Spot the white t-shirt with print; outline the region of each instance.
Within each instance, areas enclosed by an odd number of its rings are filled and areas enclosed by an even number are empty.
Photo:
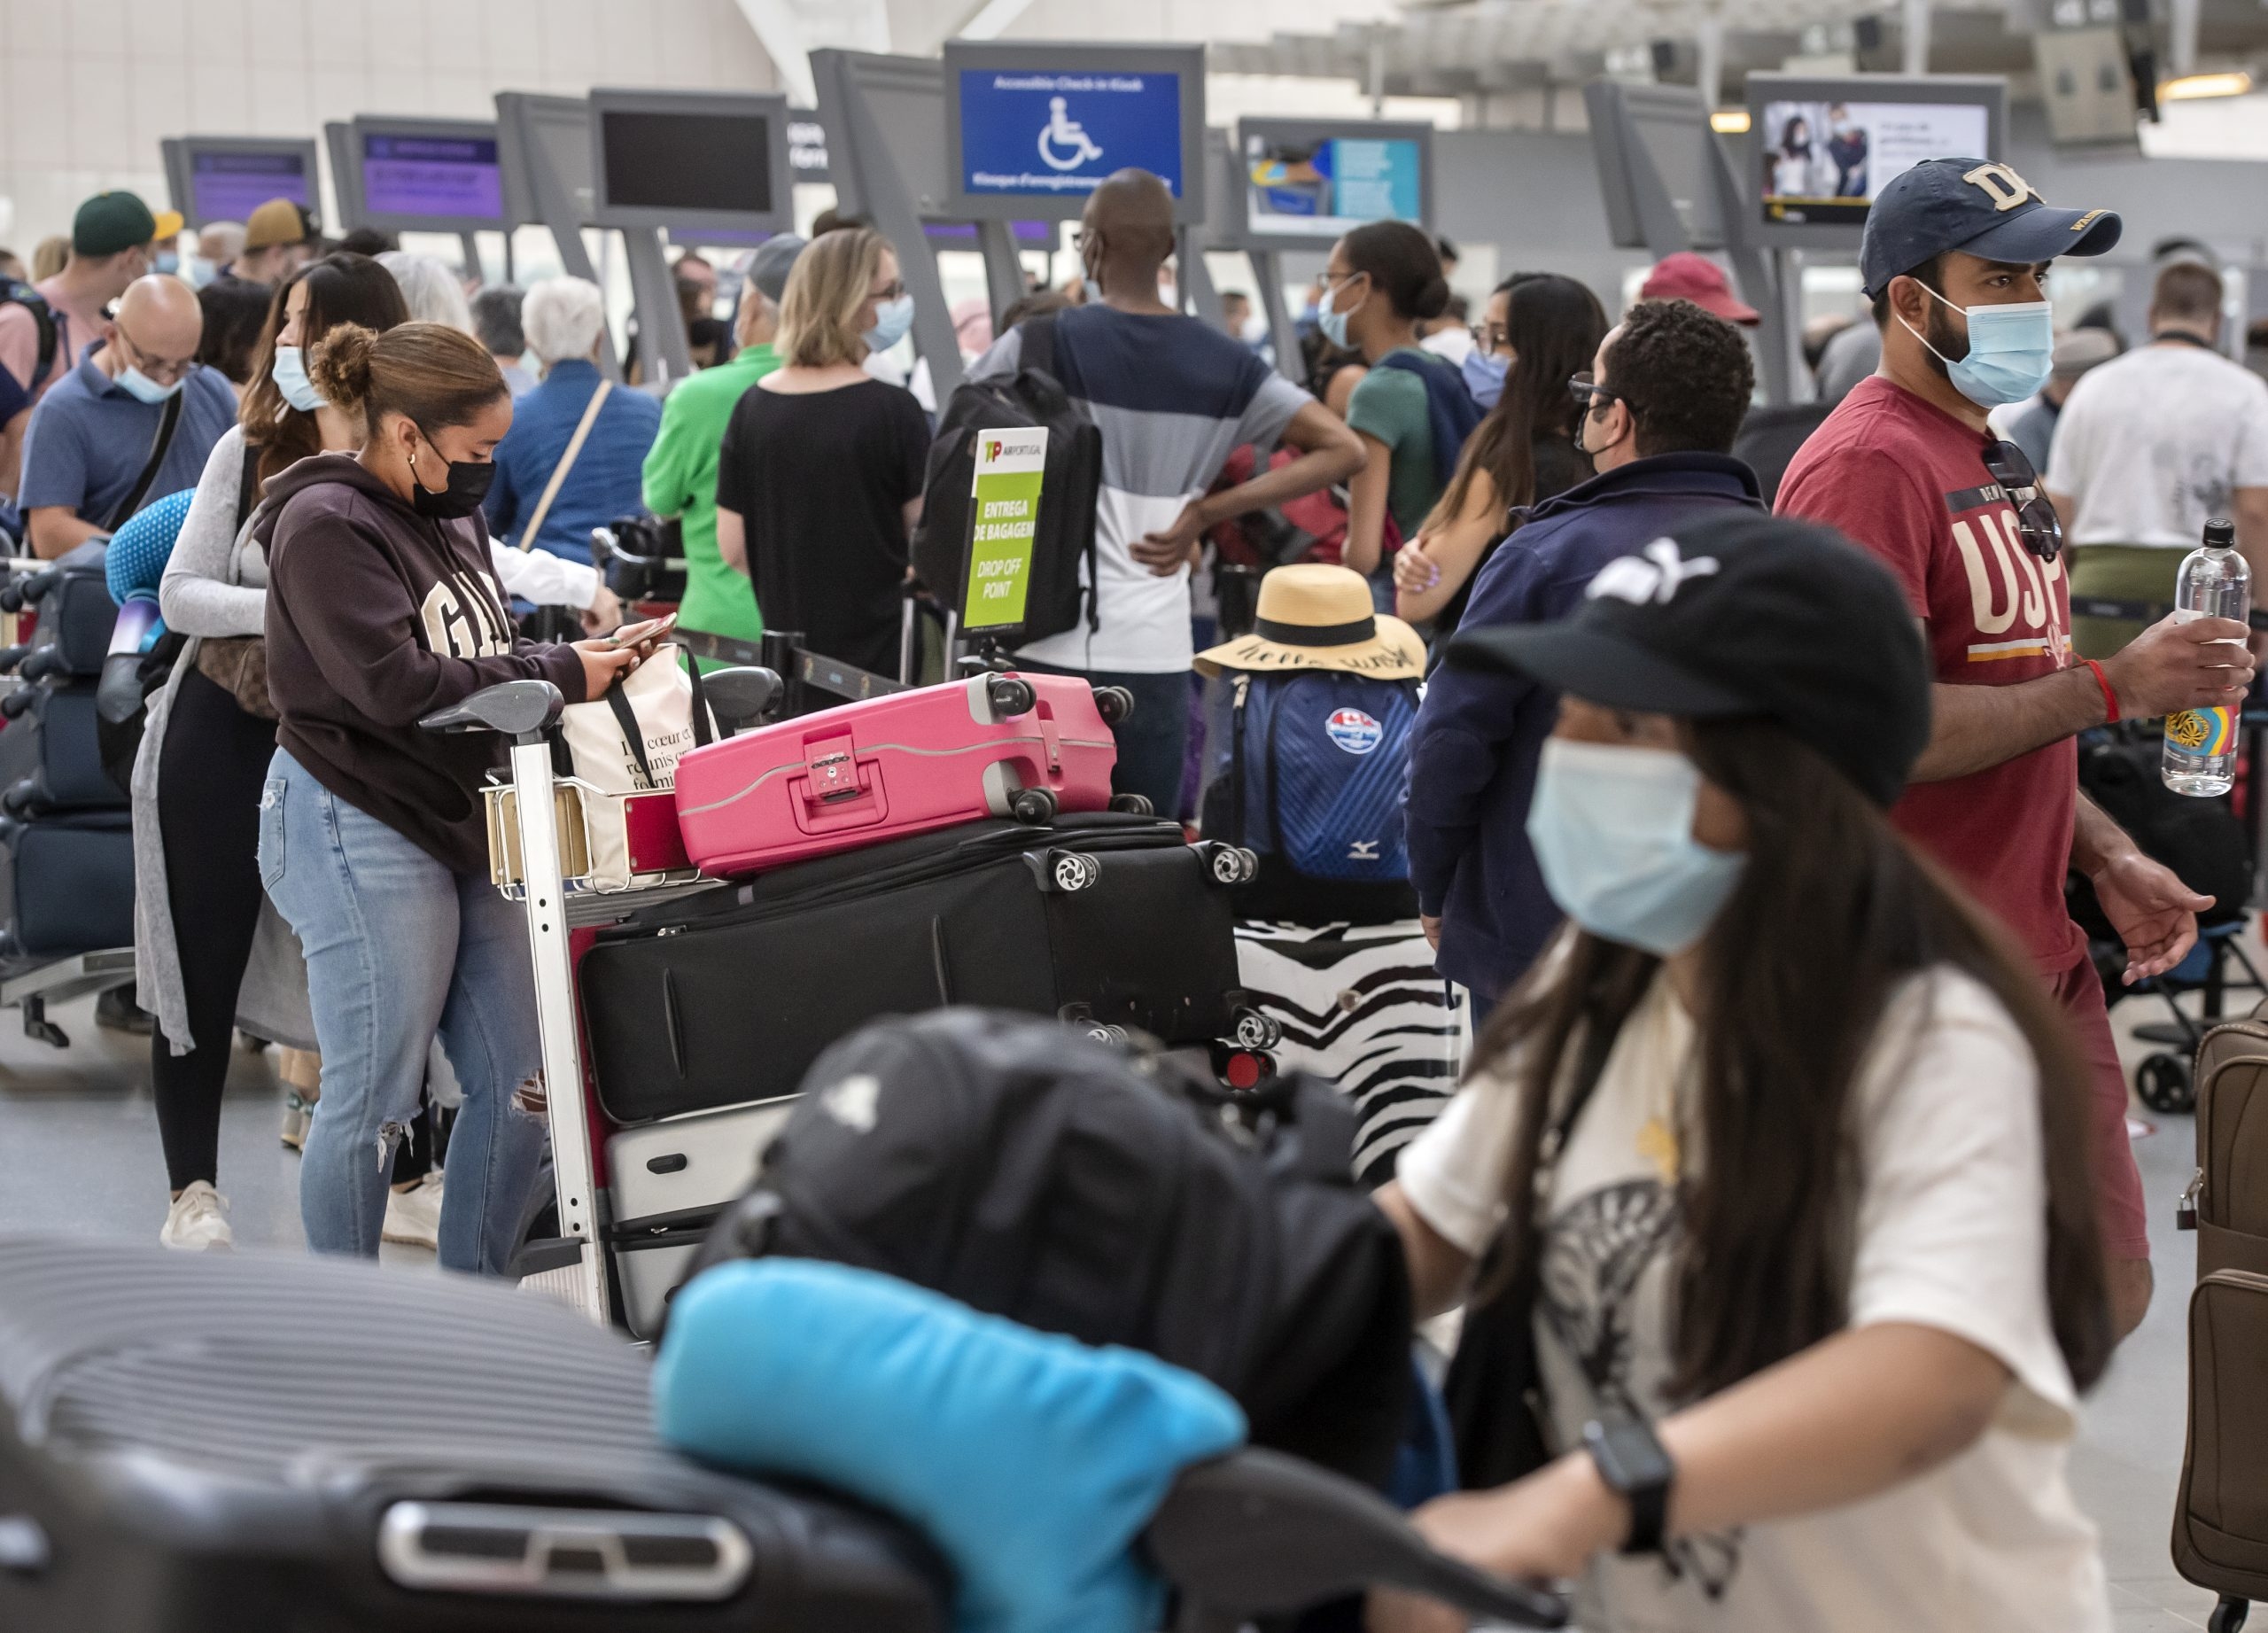
[[[2105,1633],[2109,1614],[2094,1528],[2076,1506],[2064,1478],[2077,1399],[2052,1328],[2045,1283],[2045,1183],[2035,1064],[2005,1008],[1971,977],[1950,971],[1908,982],[1893,999],[1853,1104],[1861,1182],[1849,1323],[1915,1323],[1954,1334],[2000,1358],[2013,1376],[1991,1427],[1961,1455],[1892,1489],[1837,1509],[1676,1540],[1661,1558],[1602,1558],[1581,1587],[1578,1620],[1588,1633],[1884,1633],[1975,1627],[2000,1633]],[[1571,1448],[1603,1404],[1629,1404],[1651,1419],[1666,1415],[1673,1265],[1680,1229],[1674,1176],[1697,1155],[1679,1152],[1679,1085],[1693,1081],[1695,1028],[1664,977],[1627,1020],[1553,1174],[1535,1332],[1556,1442]],[[1503,1181],[1517,1131],[1516,1090],[1503,1076],[1477,1077],[1401,1155],[1399,1181],[1415,1211],[1452,1243],[1477,1256],[1502,1222]]]
[[[2144,345],[2092,369],[2077,383],[2057,419],[2046,483],[2048,490],[2075,502],[2062,522],[2073,544],[2130,544],[2188,549],[2197,548],[2206,520],[2233,515],[2233,489],[2268,486],[2268,384],[2243,367],[2202,346],[2174,341]]]

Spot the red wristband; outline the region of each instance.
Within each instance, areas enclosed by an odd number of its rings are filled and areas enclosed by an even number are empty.
[[[2106,724],[2117,723],[2122,719],[2119,703],[2115,692],[2108,681],[2101,665],[2098,661],[2089,657],[2084,657],[2080,660],[2091,670],[2103,696],[2107,709]]]

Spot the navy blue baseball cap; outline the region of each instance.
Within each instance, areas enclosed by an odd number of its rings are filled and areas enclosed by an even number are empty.
[[[2097,256],[2115,247],[2122,233],[2121,217],[2105,209],[2055,209],[2008,165],[1970,158],[1940,158],[1917,163],[1886,183],[1869,208],[1860,256],[1865,292],[1877,297],[1895,276],[1909,273],[1942,253],[1955,250],[2003,263],[2040,263],[2065,255]]]

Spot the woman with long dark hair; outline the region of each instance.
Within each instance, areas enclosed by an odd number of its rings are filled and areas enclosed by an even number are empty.
[[[1437,642],[1456,630],[1479,567],[1511,527],[1509,512],[1539,503],[1589,478],[1589,461],[1573,447],[1580,411],[1567,381],[1590,366],[1609,326],[1603,307],[1587,284],[1554,273],[1518,273],[1500,283],[1487,305],[1480,347],[1464,366],[1467,378],[1501,372],[1500,397],[1466,443],[1456,470],[1416,539],[1395,556],[1396,613],[1412,624],[1433,620]]]
[[[1456,1303],[1488,1255],[1452,1380],[1466,1475],[1500,1483],[1420,1509],[1416,1520],[1438,1545],[1504,1575],[1580,1579],[1579,1623],[1594,1633],[1668,1628],[1865,1633],[1955,1626],[2043,1632],[2109,1628],[2097,1539],[2063,1481],[2078,1395],[2101,1374],[2112,1340],[2087,1160],[2085,1069],[2039,982],[2000,931],[1894,831],[1885,818],[1929,733],[1930,673],[1901,592],[1887,572],[1826,529],[1738,515],[1695,524],[1605,569],[1573,620],[1464,634],[1450,660],[1511,668],[1563,693],[1563,716],[1543,756],[1529,825],[1548,883],[1573,921],[1482,1032],[1473,1077],[1441,1118],[1409,1147],[1379,1202],[1402,1232],[1422,1311]],[[1386,1601],[1373,1621],[1402,1629],[1438,1624],[1429,1606]]]

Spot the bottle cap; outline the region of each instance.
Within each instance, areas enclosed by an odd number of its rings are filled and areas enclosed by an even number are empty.
[[[2204,548],[2217,549],[2233,548],[2236,542],[2235,530],[2233,522],[2225,518],[2212,518],[2204,525],[2202,539]]]

